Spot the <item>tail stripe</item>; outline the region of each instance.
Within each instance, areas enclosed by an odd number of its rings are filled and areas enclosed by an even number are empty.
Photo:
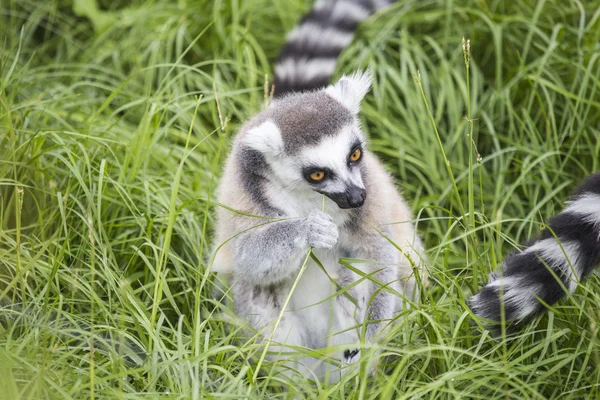
[[[577,261],[577,272],[579,280],[583,279],[589,275],[600,259],[600,226],[590,219],[593,214],[577,214],[565,211],[551,219],[549,225],[551,230],[547,230],[541,234],[541,240],[549,240],[554,242],[554,246],[560,250],[560,246],[555,241],[554,234],[559,238],[564,249],[566,243],[573,242],[578,245],[577,256],[573,255],[570,256],[572,262]],[[600,202],[596,205],[600,210]]]
[[[564,278],[564,282],[571,292],[576,288],[578,278],[581,274],[580,268],[581,261],[580,244],[574,241],[567,241],[557,242],[555,238],[549,238],[537,242],[526,250],[525,253],[533,253],[545,263],[548,267],[552,268],[559,277]]]
[[[309,59],[308,58],[295,60],[291,59],[286,60],[278,65],[275,70],[279,77],[279,79],[285,80],[292,85],[296,83],[309,85],[316,84],[321,84],[321,82],[326,82],[331,74],[335,71],[336,63],[336,59]]]
[[[369,8],[362,4],[349,1],[345,1],[342,7],[338,6],[333,8],[331,17],[336,21],[342,21],[346,20],[351,21],[357,24],[369,17],[370,13]],[[325,7],[325,1],[321,1],[317,3],[323,3],[323,7]]]
[[[332,57],[336,57],[343,48],[350,44],[353,38],[353,33],[345,31],[332,27],[324,27],[318,24],[311,22],[307,22],[294,29],[288,36],[288,43],[282,52],[282,59],[285,59],[289,52],[290,57],[297,55],[303,46],[307,49],[303,56],[318,55]],[[322,39],[327,37],[327,41]]]
[[[565,210],[565,212],[581,216],[586,221],[600,227],[600,209],[598,205],[600,204],[600,194],[589,193],[579,197],[579,198],[574,201],[571,201],[568,206]]]

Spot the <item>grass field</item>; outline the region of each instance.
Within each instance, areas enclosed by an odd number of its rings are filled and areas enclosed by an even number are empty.
[[[381,346],[386,359],[373,377],[366,376],[375,349],[364,349],[363,368],[338,385],[315,384],[302,377],[286,392],[267,362],[259,371],[246,360],[260,350],[255,343],[236,343],[236,332],[218,318],[220,307],[210,297],[212,277],[207,270],[214,219],[211,199],[230,140],[241,123],[264,105],[264,82],[285,35],[312,3],[307,0],[152,0],[131,2],[103,0],[0,0],[0,305],[0,399],[283,398],[300,389],[307,398],[524,398],[600,398],[600,278],[593,276],[547,314],[527,324],[512,338],[492,337],[466,307],[465,300],[480,287],[505,254],[542,227],[544,222],[562,207],[569,192],[581,178],[600,168],[600,0],[503,1],[499,0],[404,0],[362,24],[351,47],[341,55],[337,75],[370,66],[376,81],[361,114],[370,145],[392,171],[419,220],[417,226],[429,249],[430,289],[416,309],[408,312]],[[471,59],[467,70],[461,44],[462,37],[470,39]],[[127,348],[149,355],[144,362],[136,358]]]

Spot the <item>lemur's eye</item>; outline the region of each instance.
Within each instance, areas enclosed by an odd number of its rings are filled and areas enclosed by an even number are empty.
[[[323,180],[323,179],[325,176],[325,172],[321,170],[319,170],[310,174],[310,179],[317,182]]]
[[[361,159],[362,153],[360,148],[357,148],[350,154],[349,159],[351,162],[355,162]]]

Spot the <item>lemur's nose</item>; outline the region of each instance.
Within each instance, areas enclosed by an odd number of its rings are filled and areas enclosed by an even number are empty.
[[[366,198],[366,190],[363,188],[353,186],[348,188],[346,192],[347,200],[350,207],[355,208],[359,207],[363,205]]]

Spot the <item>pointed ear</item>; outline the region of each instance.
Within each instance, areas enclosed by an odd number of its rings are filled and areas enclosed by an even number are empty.
[[[282,153],[284,149],[284,145],[280,130],[273,121],[268,120],[249,130],[244,136],[243,141],[247,146],[264,154],[277,155]]]
[[[357,114],[360,108],[360,104],[365,95],[370,89],[372,82],[372,74],[370,70],[358,71],[350,76],[343,76],[336,84],[328,86],[325,92],[340,102],[352,112],[352,113]]]

